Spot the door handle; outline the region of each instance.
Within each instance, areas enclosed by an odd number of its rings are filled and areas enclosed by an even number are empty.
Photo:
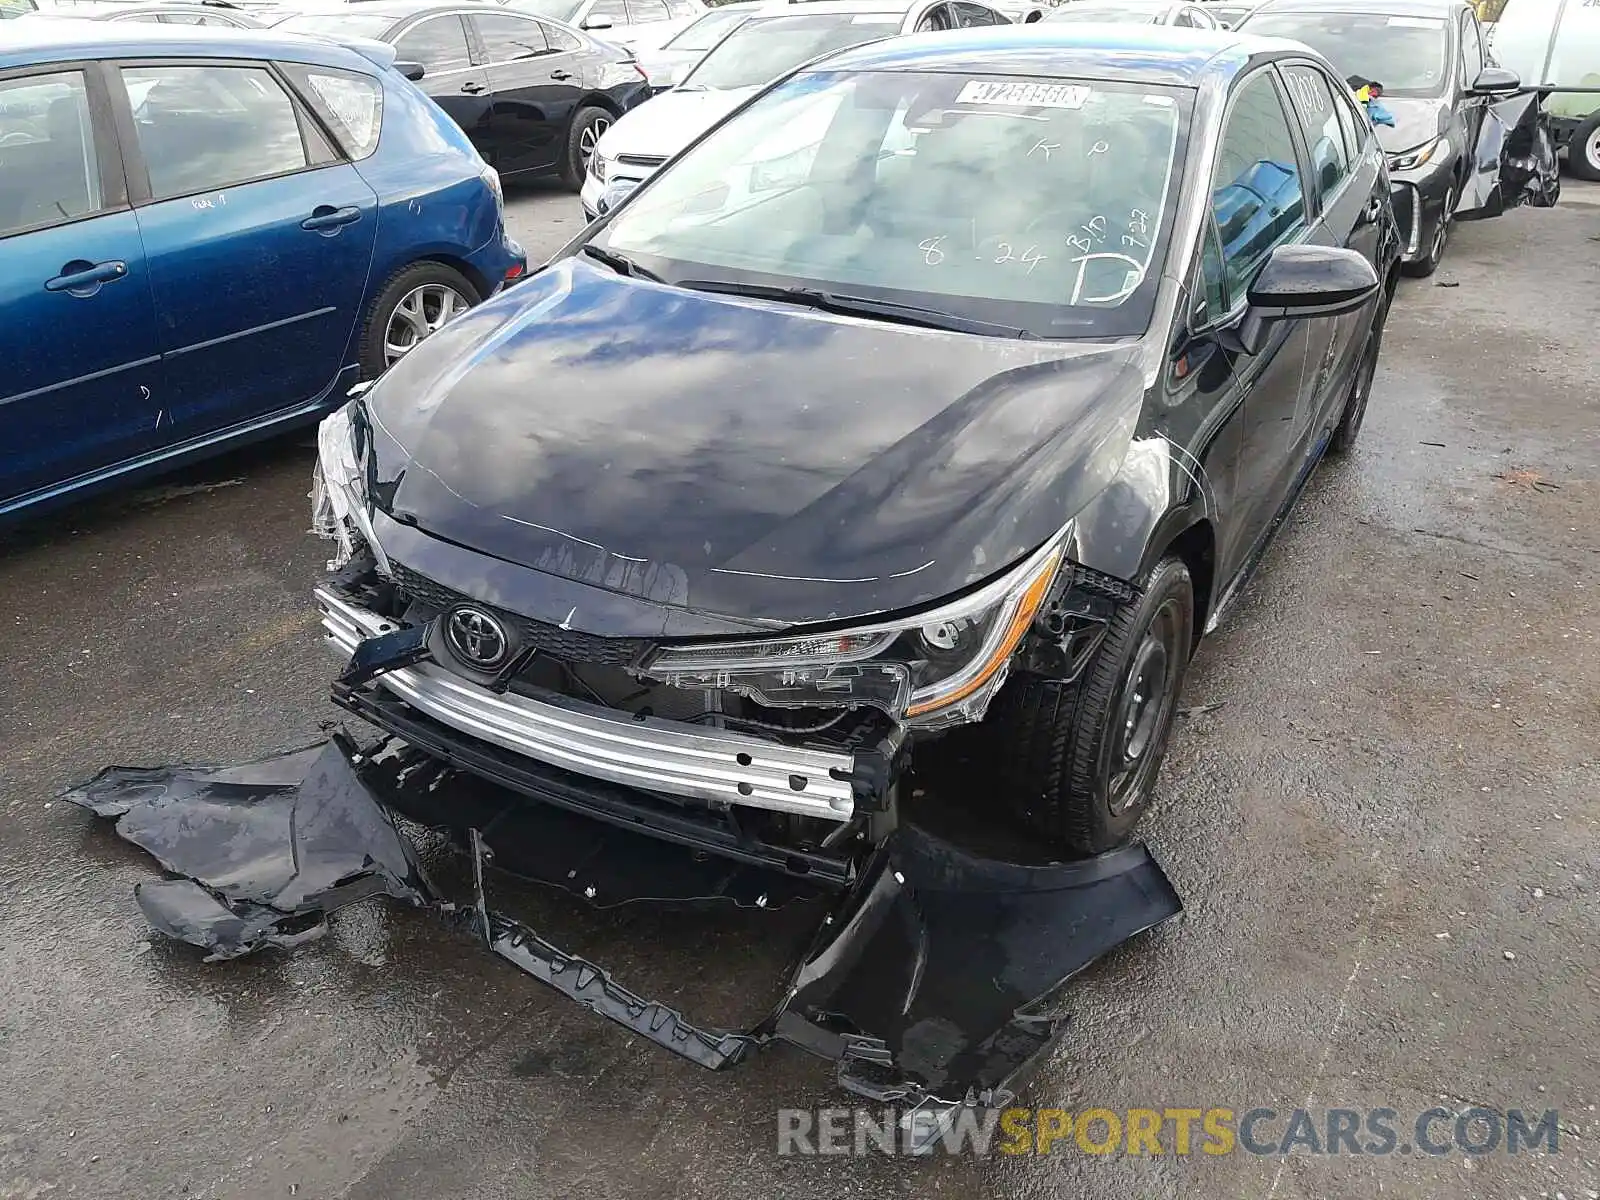
[[[53,292],[65,291],[71,294],[93,294],[101,284],[123,278],[127,273],[127,264],[120,260],[111,260],[94,264],[79,259],[63,265],[61,274],[44,282],[46,290]]]
[[[355,206],[334,207],[323,205],[314,209],[313,214],[300,223],[302,228],[311,231],[326,231],[335,230],[360,219],[361,210]]]
[[[573,77],[572,73],[558,68],[550,73],[550,78],[555,80],[562,81],[570,79]]]
[[[1376,221],[1381,211],[1381,201],[1378,196],[1373,196],[1369,200],[1362,214],[1363,220],[1368,223]]]
[[[469,81],[461,86],[460,91],[464,93],[476,95],[480,94],[486,90],[485,85],[477,82]]]

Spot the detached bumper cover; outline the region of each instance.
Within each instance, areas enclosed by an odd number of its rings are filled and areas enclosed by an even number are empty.
[[[163,921],[145,898],[159,884],[140,885],[140,903],[164,931],[225,958],[302,938],[337,907],[380,893],[427,906],[479,938],[497,956],[597,1013],[705,1067],[724,1069],[773,1040],[785,1040],[837,1061],[840,1084],[864,1096],[906,1102],[925,1115],[1006,1103],[1064,1025],[1053,1006],[1061,985],[1111,948],[1181,911],[1179,899],[1149,851],[1138,845],[1076,864],[1022,866],[977,858],[917,827],[903,826],[871,852],[853,889],[825,900],[826,914],[775,1012],[749,1031],[696,1027],[673,1009],[628,990],[598,966],[561,950],[489,903],[486,875],[491,861],[587,896],[615,903],[699,899],[768,907],[801,894],[795,884],[737,865],[711,863],[660,841],[533,805],[392,743],[374,757],[339,741],[235,768],[110,768],[65,798],[118,821],[118,833],[152,853],[210,912],[204,920]],[[464,904],[442,899],[389,815],[390,808],[457,833],[473,859],[473,896]]]

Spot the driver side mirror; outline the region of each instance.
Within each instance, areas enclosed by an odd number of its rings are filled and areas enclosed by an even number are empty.
[[[398,61],[393,64],[395,70],[408,80],[414,82],[419,81],[424,78],[425,68],[422,63],[413,61]]]
[[[1363,254],[1349,248],[1296,244],[1278,246],[1268,258],[1248,290],[1246,311],[1231,335],[1238,351],[1255,356],[1265,345],[1269,326],[1277,322],[1341,315],[1358,310],[1370,300],[1381,285],[1375,270]]]
[[[1469,89],[1469,94],[1480,96],[1504,96],[1517,92],[1521,87],[1520,77],[1517,73],[1498,66],[1485,66]]]
[[[581,28],[587,31],[598,31],[611,29],[614,23],[611,17],[603,14],[597,14],[586,18],[581,24]]]

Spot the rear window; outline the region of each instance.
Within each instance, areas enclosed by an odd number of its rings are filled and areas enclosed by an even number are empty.
[[[1386,95],[1432,98],[1442,95],[1448,82],[1450,41],[1447,22],[1431,17],[1368,13],[1308,12],[1259,13],[1240,24],[1245,33],[1293,39],[1309,45],[1330,61],[1342,77],[1356,76],[1381,83]]]
[[[826,52],[893,36],[900,32],[900,17],[888,14],[813,14],[749,20],[733,31],[708,54],[680,84],[680,90],[689,91],[706,88],[724,90],[762,86],[798,66]]]
[[[379,40],[396,24],[394,17],[372,14],[339,14],[303,14],[291,17],[279,23],[276,28],[282,31],[340,37],[358,37]]]
[[[362,73],[298,64],[284,64],[284,68],[296,84],[302,95],[332,131],[349,158],[357,160],[369,157],[377,148],[381,131],[383,92],[379,81]]]

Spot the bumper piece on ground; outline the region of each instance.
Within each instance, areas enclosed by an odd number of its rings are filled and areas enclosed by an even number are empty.
[[[146,918],[163,934],[207,950],[211,960],[239,957],[267,945],[290,946],[322,934],[328,912],[376,895],[386,895],[420,907],[433,901],[433,893],[411,849],[382,808],[372,802],[351,761],[348,743],[336,741],[234,767],[107,768],[93,779],[64,793],[64,798],[103,817],[116,818],[118,835],[151,853],[175,878],[136,885],[135,897]]]
[[[709,1069],[732,1066],[769,1041],[784,1040],[837,1061],[839,1083],[862,1096],[906,1104],[923,1138],[932,1138],[961,1107],[1005,1105],[1065,1025],[1055,1006],[1062,984],[1108,950],[1181,912],[1181,902],[1153,857],[1140,845],[1072,864],[1024,865],[979,858],[919,827],[903,824],[859,862],[854,885],[843,892],[725,858],[711,859],[647,835],[529,802],[394,740],[365,755],[340,736],[328,744],[237,767],[109,768],[65,797],[118,823],[116,830],[182,878],[138,886],[138,902],[159,930],[225,958],[313,937],[333,909],[379,894],[426,906],[480,938],[492,953],[593,1011]],[[486,878],[490,865],[568,889],[599,904],[717,899],[765,909],[799,899],[818,900],[825,915],[775,1011],[747,1032],[707,1029],[627,989],[594,963],[567,953],[489,903]],[[468,903],[450,903],[426,879],[413,848],[391,819],[391,810],[452,834],[472,856],[473,893]]]

